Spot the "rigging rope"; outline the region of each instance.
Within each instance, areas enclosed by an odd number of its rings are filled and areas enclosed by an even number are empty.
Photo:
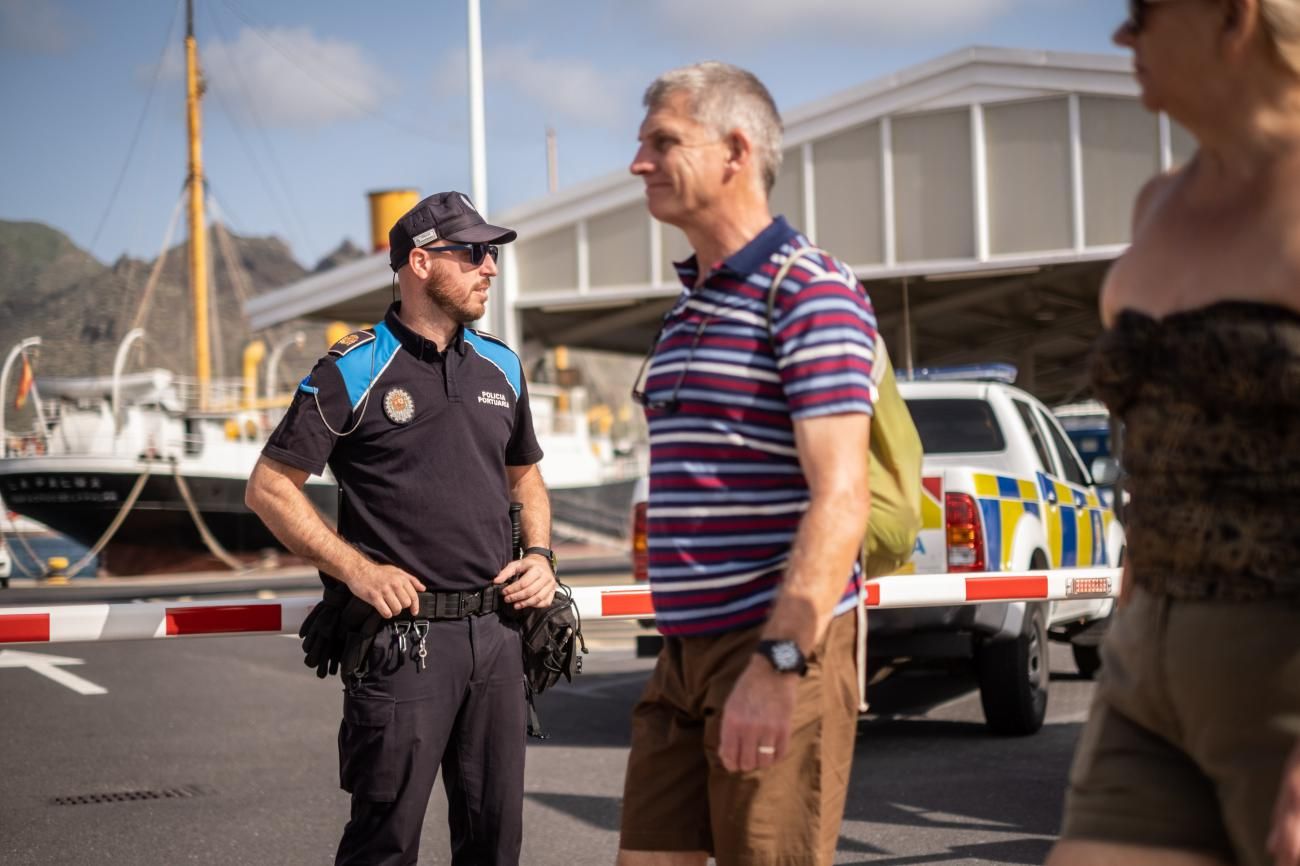
[[[93,251],[112,211],[131,162],[161,75],[168,49],[172,43],[171,33],[175,26],[181,4],[177,2],[174,7],[173,16],[166,32],[166,39],[154,69],[154,73],[146,100],[129,146],[127,155],[110,195],[108,204],[91,239],[89,250]]]
[[[97,556],[107,544],[118,530],[137,501],[151,472],[151,466],[146,463],[144,469],[117,514],[101,536],[89,550],[73,565],[66,570],[67,577],[74,577],[91,560]]]
[[[137,328],[142,328],[155,290],[161,277],[171,246],[171,241],[180,218],[186,198],[186,192],[182,191],[173,210],[171,218],[163,240],[162,249],[154,264],[136,310],[136,314],[128,331]]]

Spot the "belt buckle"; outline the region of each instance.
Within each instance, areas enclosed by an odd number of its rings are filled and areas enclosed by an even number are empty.
[[[463,593],[461,596],[461,616],[464,617],[479,612],[482,606],[482,591],[470,593]]]

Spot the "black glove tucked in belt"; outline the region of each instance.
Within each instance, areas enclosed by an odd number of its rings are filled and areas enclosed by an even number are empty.
[[[368,654],[385,621],[371,605],[356,597],[344,586],[325,589],[322,601],[310,611],[299,630],[299,636],[303,638],[304,664],[310,668],[315,668],[317,676],[321,678],[340,672],[344,678],[365,673]]]

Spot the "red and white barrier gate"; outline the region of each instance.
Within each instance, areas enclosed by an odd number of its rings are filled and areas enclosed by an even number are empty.
[[[257,599],[160,603],[79,604],[0,608],[0,644],[76,642],[242,634],[294,634],[317,600],[314,596],[270,601]],[[1055,601],[1115,597],[1119,594],[1121,571],[1116,568],[1076,568],[1011,574],[1006,573],[895,575],[877,579],[867,584],[866,605],[870,608],[906,608],[1016,601]],[[572,592],[584,621],[653,617],[650,594],[645,585],[603,587],[575,587]]]

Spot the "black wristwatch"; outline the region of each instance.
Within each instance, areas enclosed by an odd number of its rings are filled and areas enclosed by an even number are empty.
[[[554,574],[558,574],[558,561],[556,555],[551,549],[540,546],[527,547],[523,552],[525,556],[532,554],[540,555],[546,558]]]
[[[807,660],[795,641],[787,639],[780,640],[763,640],[759,642],[756,653],[764,657],[778,673],[793,673],[802,676],[806,674],[808,669]]]

